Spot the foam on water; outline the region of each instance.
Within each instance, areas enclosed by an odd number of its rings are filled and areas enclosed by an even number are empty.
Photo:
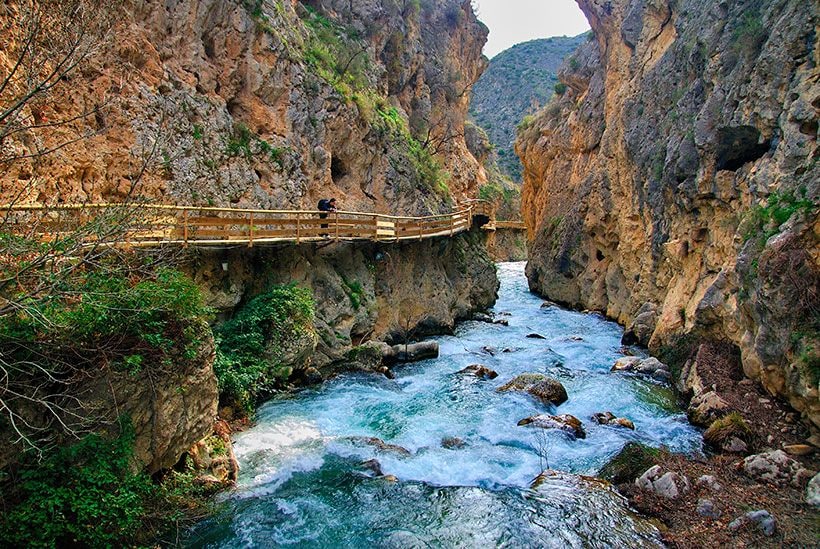
[[[612,363],[621,356],[621,328],[597,315],[540,307],[542,301],[528,292],[522,264],[503,264],[498,268],[502,286],[495,312],[508,314],[509,327],[472,321],[460,325],[455,335],[439,338],[441,357],[397,369],[397,380],[362,374],[346,375],[290,398],[271,401],[258,410],[257,425],[236,437],[235,450],[242,470],[227,524],[207,524],[197,530],[194,545],[231,546],[300,544],[309,545],[361,543],[404,546],[484,544],[520,546],[538,538],[538,546],[596,546],[588,541],[618,522],[614,535],[639,545],[654,543],[617,497],[556,480],[533,496],[528,487],[541,470],[547,467],[575,473],[593,474],[629,440],[690,452],[700,447],[700,434],[687,423],[667,390],[649,381],[609,372]],[[497,388],[518,374],[537,371],[560,379],[570,399],[555,410],[523,394],[496,392]],[[462,537],[451,538],[450,530],[419,539],[420,531],[436,532],[443,519],[437,498],[450,498],[446,512],[463,515],[465,521],[480,511],[507,520],[521,513],[530,518],[526,528],[481,530],[476,523],[453,529]],[[518,420],[537,413],[569,413],[584,421],[587,439],[572,440],[562,433],[517,426]],[[593,413],[607,411],[633,420],[636,431],[597,425],[589,420]],[[499,378],[489,381],[457,374],[461,368],[479,362],[499,372]],[[357,464],[375,458],[384,473],[400,478],[399,487],[377,479]],[[465,443],[461,448],[442,448],[442,438],[457,437]],[[406,449],[410,454],[373,444],[369,436]],[[573,508],[583,515],[556,513],[555,509]],[[526,338],[533,331],[546,339]],[[393,525],[385,529],[379,520]]]

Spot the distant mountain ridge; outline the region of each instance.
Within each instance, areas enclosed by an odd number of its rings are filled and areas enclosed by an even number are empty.
[[[586,40],[587,33],[574,37],[557,37],[533,40],[516,45],[500,53],[491,60],[487,69],[474,86],[470,112],[476,123],[486,131],[497,151],[499,167],[503,173],[519,183],[522,178],[522,166],[513,149],[517,126],[525,115],[533,113],[546,104],[553,94],[555,85],[558,81],[556,74],[564,59]]]

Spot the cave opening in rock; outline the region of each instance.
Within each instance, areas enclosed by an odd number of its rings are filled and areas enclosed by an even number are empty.
[[[338,183],[342,178],[348,174],[347,168],[344,163],[339,157],[333,156],[331,160],[331,177],[334,183]]]
[[[760,158],[768,152],[771,146],[771,140],[760,141],[761,135],[757,128],[747,125],[732,127],[723,127],[718,130],[717,154],[716,170],[736,171],[744,165]]]

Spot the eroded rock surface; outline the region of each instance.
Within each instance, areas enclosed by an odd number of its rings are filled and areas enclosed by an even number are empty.
[[[817,203],[820,192],[820,166],[816,163],[820,89],[816,84],[818,40],[815,14],[809,14],[804,1],[754,2],[578,0],[595,34],[558,73],[567,88],[519,132],[516,148],[525,165],[522,209],[532,242],[527,274],[531,288],[549,299],[581,309],[600,310],[628,327],[624,343],[645,343],[654,351],[677,343],[681,334],[731,342],[741,350],[744,375],[760,381],[769,393],[780,396],[820,427],[820,399],[816,377],[808,367],[819,340],[813,321],[818,305],[818,234]]]

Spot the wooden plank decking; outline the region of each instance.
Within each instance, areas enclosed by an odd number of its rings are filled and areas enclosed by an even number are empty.
[[[524,229],[522,222],[496,220],[492,204],[481,201],[471,201],[451,213],[416,217],[345,211],[327,213],[325,218],[320,211],[296,210],[273,210],[139,204],[110,204],[12,205],[0,206],[0,231],[33,236],[45,241],[69,237],[80,231],[90,240],[103,233],[107,227],[118,227],[116,242],[131,246],[180,245],[184,246],[255,245],[291,242],[346,241],[364,240],[393,242],[451,236],[468,230],[477,215],[488,219],[484,226],[488,231],[499,228]]]

